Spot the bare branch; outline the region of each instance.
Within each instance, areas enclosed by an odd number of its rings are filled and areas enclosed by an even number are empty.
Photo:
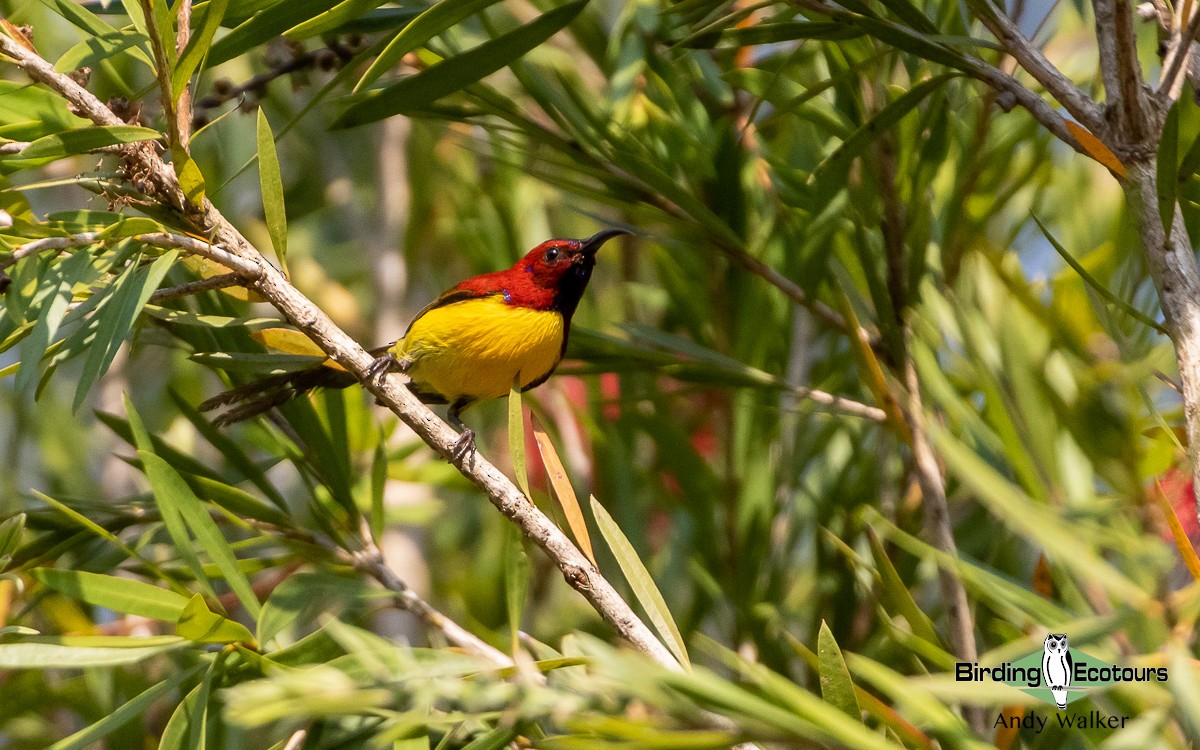
[[[171,168],[150,148],[133,144],[124,151],[125,158],[145,174],[148,194],[174,210],[215,241],[211,244],[196,242],[204,249],[221,248],[260,273],[251,285],[334,360],[358,378],[364,387],[444,458],[451,460],[458,434],[415,397],[396,373],[374,381],[367,374],[373,358],[273,267],[205,197],[197,207],[189,204]],[[558,528],[498,469],[478,452],[472,460],[459,467],[464,476],[485,492],[491,502],[514,523],[556,563],[568,584],[578,591],[613,629],[635,648],[669,669],[683,669],[673,656],[595,567]],[[118,117],[94,96],[69,78],[56,72],[48,62],[6,36],[0,35],[0,50],[31,76],[69,100],[80,113],[99,124],[122,124]]]
[[[971,0],[970,6],[984,24],[996,37],[1007,52],[1065,108],[1077,120],[1095,133],[1104,132],[1105,122],[1100,107],[1047,59],[1020,31],[1012,20],[985,0]]]
[[[89,232],[72,235],[39,239],[18,246],[11,255],[0,260],[0,270],[7,268],[24,258],[46,250],[59,250],[86,246],[104,242],[128,239],[157,247],[182,249],[225,266],[239,273],[243,280],[258,278],[262,271],[262,266],[225,250],[220,247],[189,236],[167,233],[154,233],[137,235],[126,238],[105,236],[102,232]]]
[[[515,664],[512,658],[487,643],[446,616],[423,600],[403,582],[387,564],[377,546],[368,540],[367,548],[352,555],[352,563],[359,571],[369,575],[394,594],[397,606],[413,614],[428,626],[442,633],[449,643],[501,667],[511,667]],[[371,539],[368,533],[364,538]]]
[[[801,398],[806,398],[844,413],[869,419],[879,422],[884,422],[887,418],[886,412],[882,409],[864,404],[857,401],[816,389],[799,386],[792,389],[793,393]]]
[[[247,282],[244,277],[235,273],[228,273],[188,282],[174,287],[156,290],[150,298],[151,303],[157,303],[210,291],[243,285]]]
[[[926,536],[936,548],[956,559],[957,554],[946,494],[945,482],[927,434],[926,417],[920,393],[920,385],[913,360],[906,357],[903,367],[906,396],[903,408],[911,433],[911,441],[917,478],[921,491]],[[953,570],[947,567],[939,567],[939,581],[951,628],[950,639],[956,655],[963,661],[974,662],[978,657],[973,623],[965,588]],[[983,713],[973,710],[968,713],[968,718],[976,731],[983,731]]]

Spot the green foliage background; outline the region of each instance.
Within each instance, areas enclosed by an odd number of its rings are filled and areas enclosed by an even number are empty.
[[[70,133],[88,124],[7,65],[0,86],[0,137],[35,145],[0,159],[0,205],[14,221],[0,232],[0,256],[35,238],[102,230],[106,241],[18,261],[0,313],[0,563],[0,747],[281,747],[303,727],[306,747],[716,748],[751,739],[770,747],[1187,747],[1200,733],[1194,630],[1200,600],[1168,532],[1155,480],[1190,513],[1175,426],[1181,423],[1170,342],[1145,321],[1161,318],[1116,180],[965,75],[967,55],[1001,62],[979,25],[951,0],[854,2],[832,16],[808,4],[441,2],[432,18],[410,3],[207,0],[192,16],[198,46],[172,63],[177,92],[195,65],[194,182],[264,251],[275,248],[297,286],[365,345],[389,341],[433,295],[467,275],[504,268],[542,239],[636,226],[639,237],[608,246],[575,322],[568,363],[525,403],[548,425],[579,496],[597,496],[652,574],[696,666],[677,675],[625,650],[540,551],[529,549],[526,582],[514,533],[471,485],[354,389],[287,405],[280,418],[217,431],[192,406],[224,386],[296,362],[262,349],[249,332],[277,324],[270,308],[213,292],[154,303],[151,292],[194,279],[198,270],[172,253],[120,238],[181,225],[138,200],[137,183],[93,147],[147,137],[146,131]],[[1171,667],[1168,683],[1112,687],[1071,707],[1132,717],[1126,728],[993,735],[1000,710],[1047,711],[1015,689],[954,683],[955,648],[938,572],[952,571],[967,591],[982,663],[996,663],[1035,651],[1049,629],[1107,662]],[[64,73],[86,64],[93,93],[141,104],[141,125],[164,132],[150,48],[138,3],[8,2],[0,7]],[[523,646],[549,679],[498,672],[390,613],[394,602],[347,557],[369,533],[382,541],[403,577],[442,612],[503,650],[512,651],[509,610],[518,607]],[[1013,11],[1066,72],[1095,87],[1091,10],[1078,3],[1028,8]],[[935,548],[926,530],[904,405],[912,381],[948,488],[956,551]],[[488,457],[509,457],[502,404],[470,413]],[[887,418],[866,417],[807,397],[809,387],[869,405]],[[636,600],[595,523],[600,569]],[[535,499],[553,507],[535,451],[527,447]],[[260,75],[263,82],[226,102],[231,88]],[[962,706],[981,706],[982,726],[964,720]],[[1155,64],[1153,33],[1142,38],[1146,64]]]

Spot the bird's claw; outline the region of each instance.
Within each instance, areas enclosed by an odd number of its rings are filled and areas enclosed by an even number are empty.
[[[451,453],[453,462],[460,463],[473,456],[476,450],[474,431],[470,428],[465,428],[461,433],[455,443]]]
[[[367,369],[366,374],[369,380],[378,380],[397,366],[399,362],[395,355],[389,352],[374,359]]]

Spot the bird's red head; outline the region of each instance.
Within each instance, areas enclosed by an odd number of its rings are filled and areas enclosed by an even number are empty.
[[[488,293],[500,292],[507,304],[534,309],[558,311],[569,319],[576,308],[594,269],[597,252],[603,244],[614,237],[631,233],[620,229],[607,229],[585,239],[553,239],[545,241],[534,248],[509,269],[467,280],[459,285],[459,289]]]
[[[552,239],[539,244],[514,265],[513,270],[531,275],[534,283],[543,288],[558,289],[565,285],[572,286],[576,285],[585,286],[595,265],[596,253],[605,242],[614,237],[630,233],[620,229],[609,229],[585,239]]]

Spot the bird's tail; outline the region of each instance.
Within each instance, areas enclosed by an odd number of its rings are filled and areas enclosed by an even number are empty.
[[[317,388],[345,388],[357,382],[353,374],[322,365],[272,376],[233,388],[203,402],[197,408],[202,412],[211,411],[224,406],[233,407],[218,415],[213,421],[213,425],[222,426],[249,419]]]

